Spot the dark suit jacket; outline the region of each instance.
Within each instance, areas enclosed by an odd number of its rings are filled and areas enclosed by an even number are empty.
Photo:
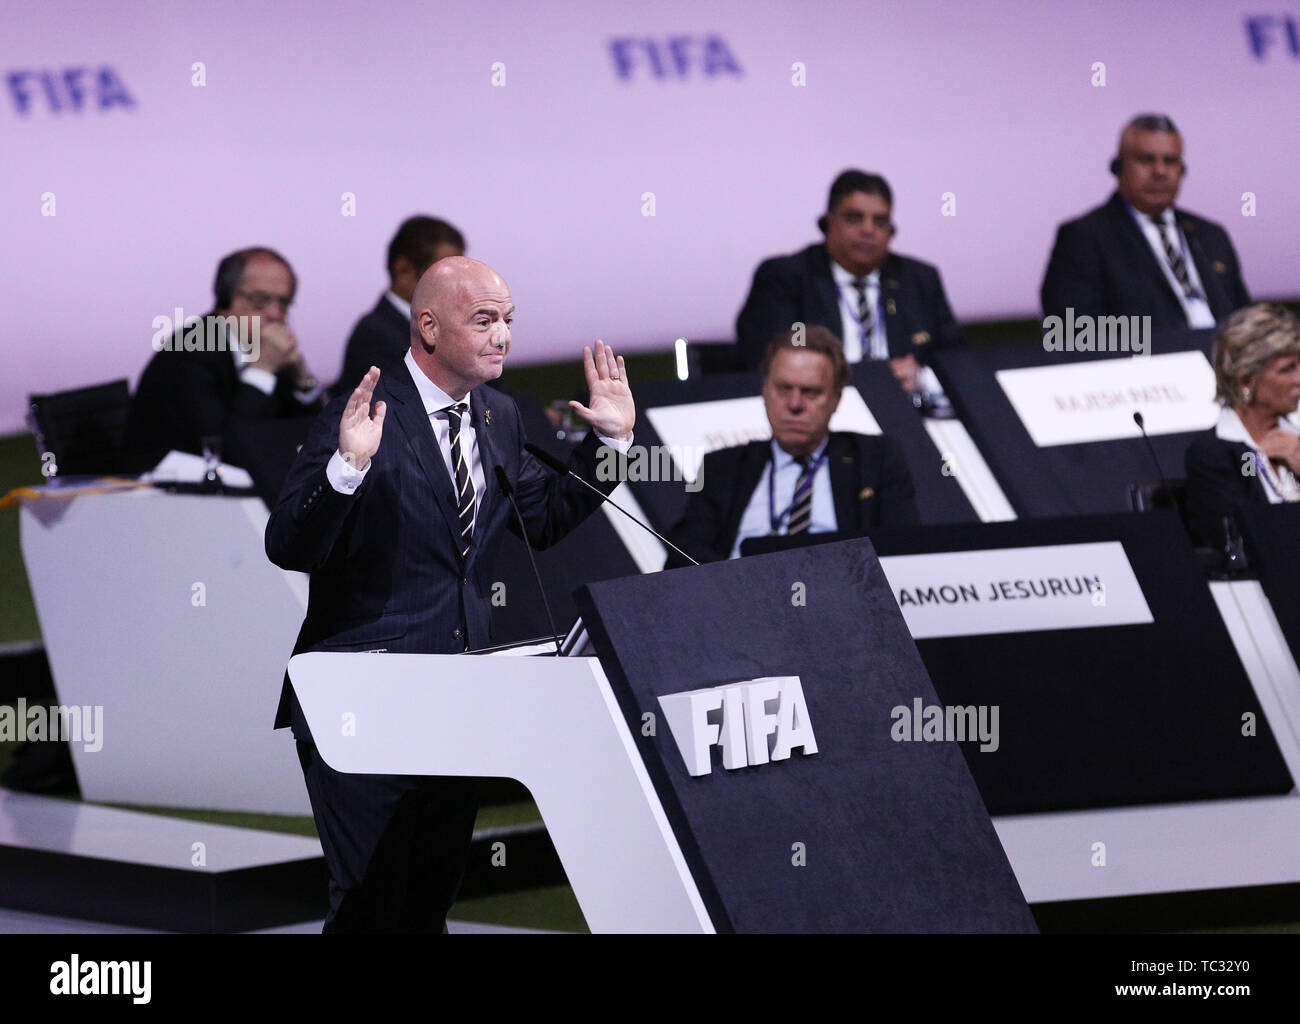
[[[757,368],[768,343],[777,334],[790,330],[794,321],[825,326],[843,341],[839,294],[831,274],[830,259],[824,244],[815,244],[797,253],[765,260],[757,267],[747,299],[737,318],[736,331],[741,358],[747,368]],[[881,302],[890,355],[892,359],[911,353],[923,362],[934,349],[965,343],[954,317],[935,266],[890,252],[881,267]]]
[[[1067,306],[1074,309],[1076,316],[1151,315],[1153,330],[1187,327],[1186,315],[1143,232],[1116,191],[1104,205],[1060,226],[1041,288],[1043,315],[1064,317]],[[1228,235],[1222,226],[1176,208],[1175,219],[1185,238],[1216,321],[1252,301],[1241,278],[1239,263]]]
[[[358,320],[347,342],[340,376],[331,389],[332,396],[350,395],[373,364],[383,371],[389,369],[393,363],[401,361],[410,347],[410,322],[394,306],[384,293],[373,309]]]
[[[202,454],[202,437],[222,437],[222,460],[249,470],[263,495],[273,499],[310,422],[321,411],[321,403],[304,404],[295,398],[292,377],[287,371],[278,376],[276,389],[270,396],[241,380],[231,351],[187,352],[180,349],[182,331],[177,333],[171,350],[158,351],[145,368],[131,402],[124,445],[127,470],[138,473],[151,469],[171,450]]]
[[[1258,475],[1251,476],[1243,473],[1249,448],[1243,443],[1224,440],[1211,430],[1198,435],[1190,444],[1185,454],[1187,521],[1196,541],[1205,546],[1220,548],[1226,543],[1222,519],[1245,505],[1268,504],[1265,485]]]
[[[388,403],[381,444],[361,485],[352,496],[335,491],[326,477],[326,466],[337,449],[339,425],[346,398],[335,399],[315,423],[270,516],[265,534],[267,557],[280,568],[311,573],[308,610],[293,651],[385,651],[412,653],[456,653],[489,645],[489,615],[495,547],[507,527],[518,532],[511,507],[501,493],[492,467],[503,466],[511,482],[533,546],[546,547],[563,537],[600,503],[599,498],[570,478],[548,470],[521,449],[526,437],[515,401],[486,386],[471,391],[470,406],[486,480],[467,562],[462,563],[458,541],[460,530],[452,483],[426,412],[407,367],[400,362],[380,378],[373,399]],[[614,489],[623,472],[597,474],[599,461],[615,453],[601,444],[593,430],[571,457],[573,469],[607,493]],[[286,676],[275,727],[288,725],[295,706]],[[308,737],[304,721],[292,721],[299,740]]]
[[[865,535],[877,528],[913,525],[918,521],[914,487],[901,446],[891,438],[836,431],[829,435],[827,454],[838,532]],[[746,509],[771,459],[770,441],[766,440],[709,452],[702,461],[702,489],[691,493],[683,518],[668,535],[670,540],[701,562],[728,559]],[[665,567],[674,568],[690,564],[671,551]]]

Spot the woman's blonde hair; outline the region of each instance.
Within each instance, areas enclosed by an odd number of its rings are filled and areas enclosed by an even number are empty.
[[[1216,378],[1216,398],[1222,405],[1234,407],[1245,403],[1239,377],[1253,378],[1268,367],[1277,355],[1300,354],[1300,325],[1289,310],[1277,303],[1258,303],[1236,310],[1221,326],[1214,340],[1214,367]]]

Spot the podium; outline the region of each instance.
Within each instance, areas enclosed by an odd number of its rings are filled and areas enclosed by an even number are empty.
[[[868,540],[854,541],[593,584],[575,595],[598,658],[306,653],[290,661],[291,678],[321,755],[342,772],[515,777],[531,790],[592,931],[795,932],[838,931],[1033,932],[1034,922],[959,749],[951,742],[899,742],[893,711],[938,701]]]
[[[281,570],[266,561],[263,537],[268,511],[259,498],[181,494],[144,489],[28,502],[20,509],[21,546],[60,705],[102,708],[104,734],[101,750],[74,741],[70,748],[83,798],[87,801],[282,814],[307,814],[310,808],[293,748],[272,730],[275,692],[307,601],[307,577]]]

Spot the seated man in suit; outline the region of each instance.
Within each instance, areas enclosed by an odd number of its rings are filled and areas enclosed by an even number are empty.
[[[840,341],[825,327],[808,327],[800,345],[798,332],[788,331],[771,340],[762,359],[763,397],[773,439],[709,452],[700,466],[699,489],[692,493],[683,518],[673,529],[668,539],[701,562],[737,557],[741,542],[749,537],[806,532],[840,532],[864,536],[875,528],[912,525],[918,521],[913,482],[900,445],[888,437],[829,431],[829,422],[837,407],[849,372]],[[669,554],[666,569],[689,564],[674,552]]]
[[[125,443],[127,468],[139,473],[153,468],[171,449],[202,455],[205,443],[215,438],[223,461],[249,469],[262,493],[273,498],[312,419],[320,410],[322,393],[286,320],[296,289],[296,276],[285,258],[267,247],[249,247],[222,258],[214,281],[215,309],[194,326],[176,325],[176,335],[158,349],[143,372],[129,411]],[[249,338],[236,336],[249,327]]]
[[[1075,316],[1150,316],[1152,330],[1211,327],[1250,300],[1232,243],[1222,226],[1173,207],[1188,169],[1182,158],[1182,139],[1172,121],[1164,115],[1144,114],[1133,119],[1124,129],[1110,171],[1118,178],[1118,188],[1104,205],[1060,226],[1041,288],[1043,315],[1065,317],[1067,308],[1072,308]]]
[[[916,392],[919,366],[933,349],[965,343],[945,295],[938,271],[931,265],[888,250],[896,229],[892,221],[892,190],[882,176],[847,169],[836,178],[830,189],[826,213],[817,222],[826,240],[792,255],[767,259],[759,265],[735,328],[742,360],[749,369],[758,367],[770,338],[799,324],[825,326],[843,343],[844,356],[851,363],[864,359],[887,359],[905,390]]]
[[[349,394],[372,364],[384,369],[403,358],[410,345],[411,300],[417,283],[430,265],[445,257],[465,255],[466,243],[460,231],[444,220],[422,215],[409,218],[400,225],[388,248],[387,263],[390,285],[374,307],[356,323],[347,342],[340,376],[333,388],[333,397]]]

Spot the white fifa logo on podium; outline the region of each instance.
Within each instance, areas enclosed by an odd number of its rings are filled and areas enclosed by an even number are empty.
[[[806,755],[817,754],[817,747],[799,676],[765,677],[658,697],[671,732],[691,776],[711,774],[711,747],[721,747],[723,768],[731,770],[788,759],[797,747]]]

